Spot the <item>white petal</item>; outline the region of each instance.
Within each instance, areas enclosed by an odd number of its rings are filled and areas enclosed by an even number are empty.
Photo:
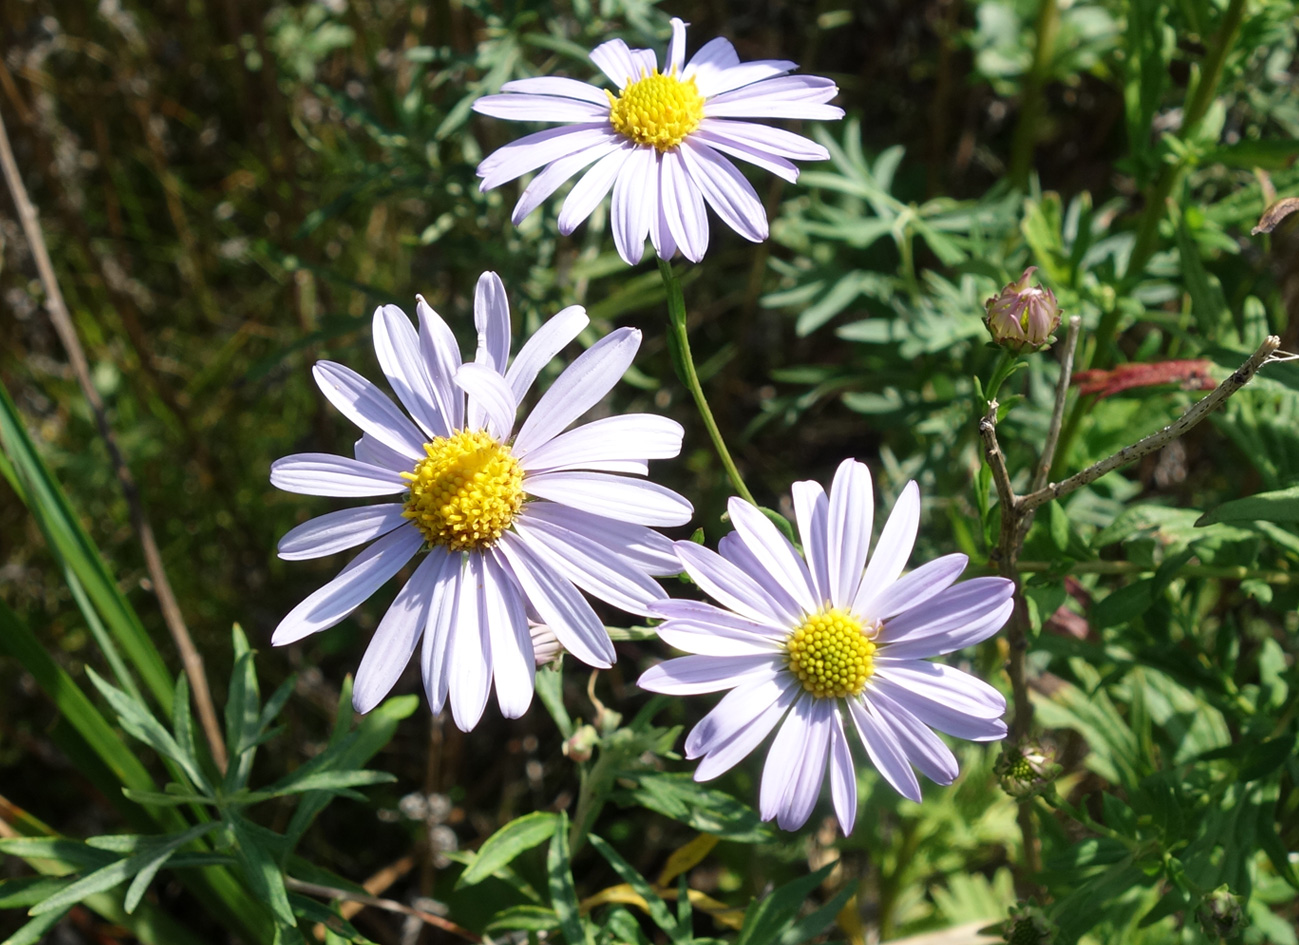
[[[356,372],[342,364],[321,360],[312,369],[313,376],[324,395],[340,412],[364,431],[391,448],[414,459],[423,458],[425,437],[398,407],[372,383]]]
[[[506,566],[542,623],[549,626],[566,650],[585,663],[598,668],[608,668],[615,658],[615,652],[604,626],[580,592],[566,579],[533,553],[516,535],[506,532],[493,550],[497,560]]]
[[[514,522],[515,531],[539,557],[543,557],[562,575],[587,592],[630,613],[648,615],[647,607],[651,602],[664,599],[667,593],[647,575],[622,559],[605,554],[603,546],[575,532],[566,530],[541,520],[530,520],[525,512]]]
[[[504,93],[484,96],[475,100],[472,107],[475,112],[500,119],[545,122],[591,123],[607,119],[609,112],[609,104],[586,101],[553,95]]]
[[[428,436],[447,436],[450,430],[438,407],[426,363],[422,358],[418,333],[404,312],[394,304],[377,307],[373,319],[374,344],[380,366],[401,403]]]
[[[971,579],[949,587],[917,606],[910,608],[887,621],[880,635],[880,643],[890,644],[931,637],[981,622],[1011,600],[1014,587],[1012,582],[1003,578],[986,577]]]
[[[658,152],[654,147],[638,146],[623,164],[616,177],[613,188],[611,222],[616,248],[621,258],[630,265],[636,265],[641,260],[651,224],[657,217],[657,206]]]
[[[672,541],[646,526],[618,521],[586,511],[548,502],[533,502],[526,505],[525,512],[530,520],[544,520],[580,534],[602,545],[608,555],[620,557],[652,576],[678,575],[683,570]]]
[[[471,553],[466,556],[466,564],[460,578],[454,623],[449,634],[448,673],[450,678],[449,701],[454,722],[461,731],[470,732],[480,719],[488,698],[490,688],[492,656],[486,623],[488,615],[485,609],[482,553]]]
[[[583,82],[569,78],[548,76],[509,81],[501,85],[501,91],[507,93],[539,94],[551,96],[558,96],[577,99],[608,108],[607,94],[601,89]]]
[[[415,527],[407,527],[390,532],[359,553],[336,577],[303,600],[278,625],[272,637],[272,645],[279,646],[295,642],[309,635],[333,626],[341,621],[399,571],[423,544],[423,536]]]
[[[757,622],[772,623],[792,629],[802,623],[802,614],[793,613],[773,599],[767,591],[736,565],[716,553],[691,542],[676,542],[677,554],[691,577],[700,588],[724,606]]]
[[[806,822],[818,798],[824,778],[830,733],[829,714],[834,711],[834,702],[804,695],[795,704],[784,720],[772,744],[764,767],[760,791],[760,815],[765,820],[775,818],[779,826],[788,830],[798,829]]]
[[[820,161],[829,159],[829,153],[825,147],[801,135],[773,126],[749,122],[720,119],[703,119],[693,135],[705,134],[710,142],[722,142],[735,147],[786,159]]]
[[[922,799],[918,781],[891,729],[879,719],[870,703],[857,699],[851,699],[847,701],[854,724],[872,762],[883,777],[903,796],[918,803]]]
[[[852,604],[853,613],[863,613],[862,604],[878,594],[896,580],[904,569],[913,549],[919,523],[920,505],[918,486],[912,480],[904,488],[882,529],[878,541],[867,565]]]
[[[863,601],[861,613],[873,619],[884,620],[917,607],[948,588],[963,571],[968,563],[968,557],[958,552],[938,558],[917,568]]]
[[[692,504],[676,493],[655,483],[605,473],[580,471],[563,471],[524,476],[523,489],[528,494],[624,521],[659,527],[686,524],[693,513]]]
[[[673,17],[670,22],[672,34],[668,47],[665,62],[664,75],[681,75],[685,60],[686,28],[687,24],[677,17]]]
[[[571,154],[612,141],[619,142],[625,139],[613,131],[607,120],[607,115],[597,121],[550,129],[525,136],[498,149],[479,163],[476,173],[481,179],[479,189],[484,192],[520,177],[524,174]]]
[[[539,174],[534,177],[523,191],[511,214],[511,222],[517,225],[550,196],[564,183],[588,165],[620,148],[620,142],[610,140],[566,156],[552,162]]]
[[[574,186],[564,201],[557,221],[560,233],[570,235],[590,214],[608,193],[625,162],[639,150],[639,146],[624,139],[617,139],[614,150],[604,155]]]
[[[639,460],[673,458],[679,454],[684,431],[680,424],[668,418],[651,414],[633,413],[599,419],[556,436],[528,453],[523,465],[529,474],[572,468],[589,468],[591,464],[613,460]]]
[[[456,338],[447,324],[425,301],[422,296],[417,296],[417,311],[420,323],[420,351],[427,365],[439,413],[444,419],[448,435],[463,426],[464,396],[454,384],[454,378],[461,365],[461,356]]]
[[[821,605],[828,604],[832,597],[828,566],[828,500],[823,488],[816,482],[809,480],[792,483],[791,493],[799,535],[817,601]]]
[[[951,784],[959,772],[959,766],[953,753],[937,736],[908,710],[877,689],[867,696],[877,710],[879,718],[889,725],[899,745],[911,764],[936,783],[944,785]]]
[[[520,718],[530,706],[533,694],[535,666],[533,646],[521,595],[513,580],[492,555],[484,557],[483,590],[487,630],[490,638],[491,666],[498,703],[504,718]]]
[[[641,332],[635,329],[621,328],[604,337],[571,363],[556,380],[537,403],[520,429],[513,445],[514,455],[521,459],[531,451],[558,434],[603,398],[621,378],[630,365],[641,342]]]
[[[732,44],[724,38],[717,37],[707,43],[697,51],[687,64],[681,76],[683,82],[695,76],[697,88],[701,83],[705,85],[719,72],[739,65],[740,60]]]
[[[515,357],[505,375],[516,402],[521,402],[542,369],[590,323],[582,305],[572,305],[563,309],[543,324],[525,343]]]
[[[349,549],[383,535],[407,521],[402,514],[403,504],[383,504],[335,511],[316,517],[293,528],[280,539],[277,550],[278,556],[285,560],[303,560],[321,557]]]
[[[642,64],[638,56],[633,58],[633,53],[622,39],[613,39],[602,44],[591,51],[590,58],[614,83],[618,89],[624,88],[629,82],[636,81],[643,77],[641,72]]]
[[[718,657],[706,656],[688,656],[671,659],[652,667],[641,675],[637,685],[646,690],[669,695],[692,695],[723,690],[758,680],[774,679],[784,671],[777,658],[767,654],[753,656]]]
[[[660,638],[674,648],[698,655],[720,656],[774,654],[781,652],[787,632],[768,625],[749,620],[705,602],[666,600],[650,605],[651,616],[669,618],[655,629]]]
[[[765,240],[769,233],[765,210],[753,187],[730,162],[705,145],[685,139],[678,149],[685,161],[689,174],[709,205],[725,223],[742,236],[754,242]]]
[[[465,562],[463,553],[448,554],[441,548],[430,549],[429,555],[442,555],[446,561],[430,595],[430,605],[421,654],[421,664],[426,693],[432,714],[442,712],[448,695],[450,661],[449,657],[450,639],[457,621],[457,609]]]
[[[662,259],[671,260],[677,253],[677,242],[672,233],[672,229],[663,200],[659,200],[655,212],[654,218],[650,228],[651,241],[657,256]],[[660,178],[662,175],[662,161],[660,161]]]
[[[785,590],[805,613],[814,613],[819,609],[806,564],[793,546],[777,528],[775,524],[754,506],[742,499],[732,498],[728,503],[728,510],[737,533],[771,578]]]
[[[398,594],[375,630],[356,673],[352,697],[355,711],[362,714],[370,712],[387,696],[406,668],[426,626],[433,593],[449,560],[445,554],[432,553],[427,555]]]
[[[873,522],[873,491],[870,473],[865,465],[850,459],[842,462],[837,469],[830,489],[827,523],[827,563],[831,586],[831,599],[837,607],[846,608],[851,606],[866,564]]]
[[[409,472],[414,468],[411,460],[402,454],[381,443],[368,434],[363,434],[354,444],[354,455],[357,461],[397,472]]]
[[[771,580],[768,569],[764,567],[737,532],[732,532],[722,537],[718,544],[718,550],[722,557],[739,568],[761,587],[782,613],[793,615],[791,627],[802,623],[806,610],[780,582]]]
[[[970,623],[954,626],[944,632],[921,636],[910,636],[901,641],[888,644],[877,653],[879,658],[898,659],[925,659],[946,654],[973,645],[990,637],[1002,628],[1014,610],[1014,601],[1008,599],[1001,606]]]
[[[822,104],[835,96],[839,91],[832,81],[823,77],[804,75],[787,75],[755,83],[709,98],[705,105],[705,117],[732,118],[790,118],[834,120],[843,117],[843,110],[837,107]]]
[[[849,743],[845,734],[840,713],[836,711],[832,713],[830,733],[830,770],[832,801],[845,837],[851,835],[855,822],[857,807],[857,781]]]
[[[692,133],[691,138],[698,145],[704,145],[715,151],[735,157],[768,171],[789,182],[796,182],[799,176],[799,170],[794,164],[782,157],[770,154],[756,147],[735,142],[707,131],[702,124]],[[721,121],[718,119],[711,119],[707,121]]]
[[[981,742],[1000,740],[1007,735],[1007,724],[999,717],[985,718],[969,714],[943,701],[937,701],[920,695],[900,685],[895,685],[878,674],[871,681],[871,688],[866,698],[873,698],[879,693],[884,693],[909,711],[923,724],[958,738]]]
[[[699,262],[707,250],[709,234],[703,197],[690,178],[678,148],[662,155],[659,163],[660,175],[659,189],[663,216],[674,240],[684,256],[693,262]],[[659,253],[665,258],[670,258],[671,253]]]
[[[687,738],[685,747],[687,758],[704,757],[695,770],[695,781],[706,781],[724,773],[749,754],[764,740],[797,698],[801,689],[791,676],[772,679],[764,679],[738,686],[725,696],[695,727]]]
[[[738,64],[724,70],[713,72],[705,77],[702,85],[697,79],[697,87],[701,95],[710,98],[764,80],[780,76],[797,68],[797,63],[780,60],[756,60]]]
[[[488,271],[481,274],[475,287],[474,302],[475,327],[478,335],[478,345],[475,361],[488,367],[503,375],[507,366],[511,340],[510,314],[508,301],[502,279],[494,272]]]
[[[317,453],[300,453],[281,458],[272,463],[270,479],[271,483],[284,491],[302,494],[339,497],[358,497],[394,494],[406,491],[409,483],[395,471],[333,454]]]
[[[469,395],[468,413],[470,427],[479,426],[475,421],[476,415],[482,417],[487,431],[498,441],[506,440],[512,430],[517,404],[509,384],[495,369],[478,362],[463,364],[455,378],[456,384]]]
[[[875,661],[876,676],[882,683],[887,681],[907,694],[900,696],[894,688],[886,693],[912,711],[916,711],[913,697],[940,703],[965,714],[981,718],[997,718],[1005,713],[1006,703],[1000,692],[981,680],[962,671],[944,664],[912,660],[894,661],[882,658]]]

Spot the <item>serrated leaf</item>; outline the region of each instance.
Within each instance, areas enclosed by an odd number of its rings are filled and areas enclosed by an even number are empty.
[[[557,815],[543,812],[534,812],[512,821],[491,835],[482,845],[475,856],[456,883],[457,889],[473,885],[489,877],[502,867],[510,863],[521,853],[553,837],[557,824]]]

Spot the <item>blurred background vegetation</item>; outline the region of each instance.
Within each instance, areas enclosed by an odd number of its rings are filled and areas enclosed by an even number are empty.
[[[846,121],[804,130],[831,148],[833,161],[806,167],[797,186],[754,175],[773,222],[772,240],[755,248],[715,223],[708,260],[683,272],[693,343],[713,407],[758,501],[785,509],[791,480],[827,477],[848,454],[870,463],[885,501],[915,477],[927,501],[922,552],[960,549],[985,562],[993,524],[979,464],[974,377],[995,363],[981,321],[983,301],[1030,264],[1084,325],[1078,368],[1197,358],[1221,378],[1270,332],[1299,350],[1299,227],[1251,238],[1250,229],[1274,198],[1299,194],[1298,8],[1287,0],[900,0],[671,4],[636,0],[248,3],[231,0],[9,0],[0,7],[0,107],[72,313],[221,706],[232,663],[230,625],[245,627],[266,692],[296,671],[282,736],[259,760],[269,780],[322,750],[342,686],[383,610],[371,602],[340,627],[280,651],[266,645],[279,617],[337,570],[339,561],[280,563],[274,543],[292,525],[331,506],[270,488],[270,461],[300,449],[347,452],[356,433],[317,395],[308,367],[327,356],[378,378],[368,330],[375,305],[424,297],[469,341],[472,285],[487,268],[504,278],[521,333],[569,303],[586,305],[594,321],[584,344],[618,324],[642,327],[646,340],[615,406],[668,413],[687,425],[686,450],[654,475],[693,500],[712,541],[729,488],[666,357],[663,288],[649,262],[629,272],[613,252],[602,209],[569,239],[557,234],[555,200],[516,227],[508,222],[518,185],[480,195],[473,168],[521,129],[471,115],[471,101],[524,74],[593,75],[585,52],[611,36],[662,50],[670,14],[689,20],[691,52],[714,34],[730,37],[743,59],[788,58],[839,83]],[[1131,804],[1141,779],[1188,759],[1180,713],[1213,713],[1197,749],[1208,752],[1255,732],[1293,744],[1299,538],[1292,521],[1194,529],[1196,517],[1225,500],[1299,483],[1299,403],[1289,374],[1240,394],[1216,419],[1132,470],[1079,493],[1031,534],[1024,557],[1045,576],[1030,588],[1043,701],[1079,708],[1067,695],[1107,687],[1113,719],[1147,750],[1132,770],[1087,765],[1103,741],[1066,708],[1044,711],[1078,793],[1118,784]],[[304,840],[303,856],[357,882],[387,870],[387,895],[443,897],[448,851],[473,847],[513,815],[567,806],[576,783],[541,707],[514,724],[489,715],[472,737],[416,711],[372,764],[398,780],[331,807]],[[965,778],[921,808],[896,800],[864,773],[869,817],[847,842],[825,829],[769,847],[763,860],[719,847],[715,875],[693,883],[740,903],[771,880],[842,858],[845,881],[862,881],[862,913],[887,936],[1001,915],[1014,898],[1014,806],[991,783],[991,754],[968,748]],[[43,309],[43,293],[11,202],[0,198],[0,376],[50,467],[173,670],[175,661],[107,453]],[[57,714],[17,660],[0,661],[0,777],[5,801],[76,837],[115,830],[118,813],[50,741]],[[0,479],[0,595],[76,678],[104,662],[20,496]],[[1073,471],[1170,421],[1197,395],[1168,384],[1080,402],[1071,412],[1056,469]],[[1057,363],[1044,354],[1013,382],[1024,396],[1002,426],[1002,442],[1025,480],[1046,426]],[[611,811],[599,827],[648,876],[689,833],[677,823]],[[1275,864],[1246,830],[1240,866],[1279,906],[1265,940],[1293,943],[1296,912]],[[1272,851],[1299,846],[1294,760],[1282,752],[1268,776]],[[632,642],[598,683],[599,699],[629,716],[646,701],[630,684],[655,645]],[[416,941],[397,918],[368,910],[355,920],[376,941]],[[1112,920],[1126,930],[1162,895],[1158,880],[1132,881],[1144,899]],[[566,673],[572,714],[593,717],[583,672]],[[98,919],[76,912],[59,941],[94,941]],[[1240,775],[1226,762],[1186,805],[1218,804],[1213,785]],[[1140,933],[1160,942],[1198,927],[1167,917]],[[1157,678],[1161,710],[1134,694],[1133,670]],[[749,798],[756,769],[746,764],[726,782]],[[992,675],[1003,657],[992,643],[975,660]],[[705,707],[673,707],[661,719],[683,724]],[[473,928],[473,897],[460,897],[452,913]],[[158,893],[178,911],[187,893],[165,886]],[[1158,570],[1172,561],[1231,572]],[[414,669],[398,690],[419,691]]]

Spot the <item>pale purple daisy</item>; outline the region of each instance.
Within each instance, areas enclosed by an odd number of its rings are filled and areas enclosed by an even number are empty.
[[[676,421],[648,414],[613,415],[564,431],[605,396],[628,368],[641,341],[640,331],[622,328],[599,340],[562,372],[515,431],[515,414],[538,374],[589,322],[581,306],[567,307],[543,325],[510,361],[510,316],[502,280],[488,271],[478,281],[475,296],[476,358],[463,364],[452,330],[422,299],[418,298],[419,331],[396,305],[380,306],[372,324],[379,363],[406,413],[375,385],[342,364],[319,361],[312,372],[326,398],[363,431],[353,458],[317,453],[291,455],[273,463],[270,481],[285,491],[326,496],[402,495],[399,501],[326,513],[291,530],[278,544],[281,558],[296,560],[332,554],[373,540],[332,580],[310,595],[281,621],[271,641],[280,646],[336,625],[412,559],[420,561],[380,622],[358,669],[353,691],[356,710],[367,712],[387,696],[422,639],[421,668],[430,706],[437,713],[448,700],[457,726],[468,732],[482,715],[493,681],[502,715],[517,718],[528,708],[533,694],[534,648],[528,620],[546,624],[565,649],[590,666],[608,667],[616,656],[605,627],[578,588],[634,614],[667,596],[652,578],[681,571],[670,541],[651,528],[688,522],[693,509],[685,499],[662,486],[624,474],[646,475],[649,460],[677,456],[684,431]]]
[[[731,228],[754,243],[768,238],[766,211],[753,187],[725,154],[756,165],[792,182],[799,174],[792,160],[826,160],[826,149],[800,135],[738,118],[839,119],[844,110],[826,103],[839,92],[828,78],[789,74],[798,64],[778,59],[741,63],[731,42],[713,38],[685,63],[685,22],[675,17],[663,73],[653,50],[631,49],[620,38],[601,44],[589,57],[617,87],[617,94],[570,78],[542,77],[505,82],[502,93],[475,100],[474,111],[506,120],[565,122],[565,126],[526,136],[494,152],[479,165],[480,190],[487,191],[546,165],[524,190],[511,217],[516,225],[570,178],[594,163],[566,197],[557,223],[562,234],[571,234],[612,189],[612,227],[618,254],[631,265],[641,261],[647,233],[660,257],[670,259],[677,250],[695,263],[703,257],[710,239],[705,203]]]
[[[761,511],[737,497],[728,505],[735,531],[722,540],[719,554],[690,542],[677,542],[677,552],[686,571],[720,605],[671,599],[653,604],[650,612],[667,620],[656,629],[665,642],[692,655],[663,662],[643,673],[638,684],[651,691],[676,695],[731,690],[692,730],[685,743],[688,758],[702,758],[694,778],[711,779],[733,767],[779,725],[764,767],[760,793],[760,815],[792,830],[806,822],[819,796],[828,760],[834,809],[846,835],[853,830],[857,803],[855,770],[844,720],[850,720],[875,767],[899,793],[917,802],[922,794],[912,765],[939,784],[951,784],[959,770],[953,753],[930,729],[978,742],[1005,737],[1005,698],[987,683],[949,665],[926,661],[987,639],[1003,626],[1012,611],[1012,581],[991,576],[953,584],[968,562],[966,555],[952,553],[902,575],[916,537],[920,507],[918,487],[909,482],[894,507],[868,560],[874,500],[866,466],[848,459],[839,466],[828,495],[816,481],[796,482],[792,491],[802,555]]]

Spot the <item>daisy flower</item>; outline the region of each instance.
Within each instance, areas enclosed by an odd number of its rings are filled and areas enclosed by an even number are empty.
[[[420,297],[417,330],[398,306],[382,305],[373,318],[377,359],[405,412],[374,384],[342,364],[321,360],[312,371],[325,397],[363,432],[353,458],[321,453],[295,454],[272,464],[271,483],[288,492],[337,497],[400,496],[397,501],[326,513],[293,529],[279,542],[279,556],[292,560],[320,557],[370,542],[338,575],[295,607],[273,632],[273,645],[288,644],[337,624],[413,559],[419,562],[378,625],[357,671],[353,703],[366,713],[387,695],[422,640],[420,660],[429,703],[436,713],[449,701],[455,724],[468,732],[482,715],[493,681],[502,715],[517,718],[528,708],[533,694],[534,646],[528,621],[546,624],[567,651],[591,666],[608,667],[616,656],[606,630],[579,588],[625,610],[639,614],[667,595],[650,576],[680,573],[671,542],[650,527],[684,524],[693,511],[684,497],[629,474],[646,475],[648,460],[677,456],[683,429],[671,419],[645,414],[616,415],[565,430],[606,395],[629,366],[642,338],[637,330],[619,329],[593,345],[562,372],[516,429],[517,410],[541,369],[588,324],[582,307],[565,308],[542,326],[510,361],[510,317],[503,284],[490,271],[477,282],[474,307],[478,341],[475,361],[463,364],[452,330]]]
[[[677,250],[695,263],[703,257],[710,237],[704,204],[741,236],[758,243],[768,237],[768,221],[758,194],[726,155],[754,164],[792,182],[799,174],[791,160],[827,160],[827,149],[799,135],[739,118],[839,119],[844,110],[826,103],[839,92],[828,78],[789,74],[798,64],[778,59],[741,63],[731,42],[713,38],[685,63],[685,22],[672,18],[672,35],[662,73],[653,50],[631,49],[619,38],[598,46],[589,57],[617,88],[617,94],[570,78],[542,77],[505,82],[501,93],[477,99],[472,107],[479,113],[508,120],[562,122],[564,126],[526,136],[494,152],[479,165],[480,190],[489,190],[545,166],[524,190],[511,217],[516,225],[570,178],[592,164],[566,197],[558,221],[560,232],[570,234],[612,190],[612,228],[618,253],[629,264],[640,262],[647,233],[660,257],[670,259]]]
[[[653,614],[667,619],[656,629],[667,644],[694,655],[665,661],[643,673],[638,685],[651,691],[679,695],[731,690],[692,730],[685,743],[688,758],[701,758],[695,780],[710,780],[734,766],[779,726],[764,767],[760,792],[760,815],[792,830],[806,822],[819,796],[828,761],[834,807],[845,834],[852,832],[856,811],[856,779],[844,718],[854,727],[876,769],[903,795],[917,802],[922,794],[912,766],[940,784],[950,784],[959,772],[954,755],[931,729],[979,742],[1004,738],[1005,698],[988,684],[945,664],[926,661],[986,639],[1002,627],[1013,610],[1011,581],[991,576],[953,584],[969,560],[962,554],[945,555],[902,576],[915,540],[920,508],[917,484],[907,483],[868,558],[873,500],[871,479],[865,465],[847,459],[837,470],[828,496],[816,481],[795,482],[792,491],[802,555],[754,505],[732,498],[729,509],[735,531],[722,540],[719,554],[687,541],[676,544],[685,571],[719,604],[673,600],[651,604]]]

